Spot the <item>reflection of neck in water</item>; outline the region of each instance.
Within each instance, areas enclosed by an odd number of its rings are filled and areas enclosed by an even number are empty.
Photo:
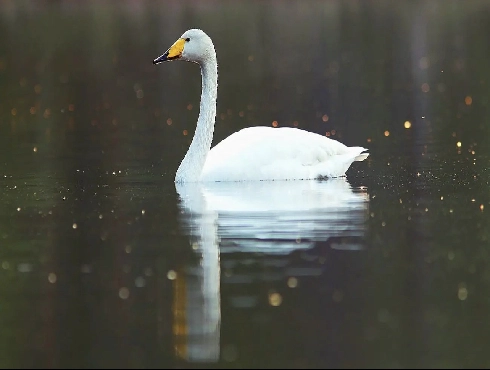
[[[176,341],[177,356],[191,362],[215,362],[219,360],[220,340],[220,321],[221,317],[220,306],[220,277],[219,254],[216,229],[216,219],[212,214],[204,213],[198,215],[200,227],[196,235],[192,235],[193,247],[199,258],[194,265],[185,267],[177,276],[174,288],[174,333]]]
[[[235,183],[176,183],[176,189],[180,197],[181,223],[185,233],[190,236],[194,250],[198,253],[199,263],[185,268],[178,276],[175,285],[174,313],[175,317],[174,331],[177,341],[177,353],[183,359],[194,362],[218,361],[220,346],[220,253],[235,251],[287,254],[294,250],[310,248],[317,242],[339,237],[363,238],[364,232],[364,222],[367,216],[368,196],[366,192],[355,192],[344,178],[324,181],[290,181]],[[350,243],[345,249],[357,249],[361,243]]]

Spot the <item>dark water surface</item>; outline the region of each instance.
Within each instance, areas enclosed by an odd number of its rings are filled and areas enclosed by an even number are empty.
[[[490,3],[486,1],[119,1],[82,2],[70,1],[3,1],[0,10],[0,367],[76,368],[286,367],[290,368],[379,367],[490,367],[490,312],[490,42]],[[203,28],[214,40],[219,62],[218,112],[214,144],[242,127],[260,125],[296,126],[370,149],[369,160],[351,165],[344,180],[174,186],[174,174],[192,138],[199,108],[200,76],[196,64],[177,62],[156,66],[151,63],[188,28]]]

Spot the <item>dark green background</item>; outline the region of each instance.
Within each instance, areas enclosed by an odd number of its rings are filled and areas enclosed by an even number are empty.
[[[200,85],[198,65],[178,62],[155,66],[151,63],[188,28],[201,28],[211,36],[216,47],[219,65],[218,114],[213,144],[243,127],[258,125],[294,126],[322,134],[329,132],[344,143],[369,147],[370,159],[350,167],[346,177],[355,190],[362,186],[369,197],[368,219],[363,227],[365,250],[352,252],[334,250],[326,239],[305,255],[294,253],[279,257],[261,253],[230,253],[221,255],[221,361],[213,367],[482,367],[490,366],[488,343],[490,339],[490,195],[489,191],[490,139],[490,3],[486,1],[267,1],[2,1],[0,9],[0,367],[134,367],[157,368],[191,366],[174,353],[172,281],[167,278],[167,271],[197,265],[172,179],[190,143],[198,114]],[[298,288],[288,288],[284,264],[321,268],[321,275],[298,277]],[[238,309],[231,302],[244,291],[258,301],[252,308]],[[223,279],[224,271],[252,276],[246,288]],[[280,292],[283,299],[279,307],[268,305],[269,292]],[[122,286],[130,290],[128,299],[118,297]],[[145,287],[134,287],[138,277],[145,277]],[[48,274],[56,274],[56,282],[49,283]],[[267,228],[267,217],[260,224]]]

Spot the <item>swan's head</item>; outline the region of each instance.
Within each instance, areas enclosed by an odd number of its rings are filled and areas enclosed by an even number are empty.
[[[154,65],[166,61],[179,60],[179,59],[192,62],[201,63],[210,59],[215,58],[215,53],[214,46],[210,38],[206,33],[199,29],[190,29],[183,34],[164,54],[152,61]]]

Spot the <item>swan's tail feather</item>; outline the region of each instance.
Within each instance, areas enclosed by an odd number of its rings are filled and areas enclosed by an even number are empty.
[[[354,158],[354,161],[364,161],[367,157],[368,159],[369,154],[370,153],[364,153],[359,155]]]
[[[354,158],[353,162],[354,161],[364,161],[369,155],[369,153],[364,153],[368,151],[368,149],[361,147],[351,147],[350,149],[352,154],[357,154]]]

